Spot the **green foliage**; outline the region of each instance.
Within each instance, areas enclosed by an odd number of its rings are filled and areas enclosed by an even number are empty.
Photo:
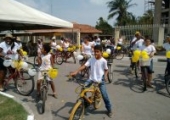
[[[128,9],[136,5],[137,4],[131,4],[131,1],[133,0],[127,0],[129,1],[123,0],[113,0],[111,1],[106,3],[108,8],[110,9],[109,12],[108,19],[113,19],[111,18],[118,17],[116,18],[117,22],[116,25],[122,26],[123,25],[127,25],[129,23],[133,23],[133,22],[135,19],[134,15],[126,10],[128,10]]]
[[[108,23],[108,22],[101,17],[100,17],[97,22],[96,24],[98,24],[94,27],[97,29],[101,30],[102,32],[102,34],[107,35],[113,34],[113,29],[111,25],[109,24]]]

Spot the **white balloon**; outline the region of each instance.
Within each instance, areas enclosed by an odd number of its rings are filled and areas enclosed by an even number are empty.
[[[5,67],[9,67],[11,65],[12,61],[13,60],[5,60],[3,63],[3,64]]]
[[[59,45],[56,46],[57,50],[58,49],[62,47]]]
[[[78,55],[77,58],[78,60],[82,60],[84,57],[82,55]]]
[[[28,69],[28,74],[31,76],[35,76],[37,72],[36,71],[35,69],[30,69],[32,68]]]
[[[106,49],[106,52],[109,54],[111,54],[111,49]]]
[[[23,69],[27,69],[28,68],[28,64],[25,62],[23,62],[22,67]]]

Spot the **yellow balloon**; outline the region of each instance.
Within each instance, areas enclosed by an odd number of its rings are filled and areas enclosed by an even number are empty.
[[[58,70],[56,69],[50,69],[48,72],[49,77],[53,79],[57,77],[58,73]]]
[[[70,52],[71,50],[71,48],[69,48],[66,50]]]
[[[137,62],[139,59],[139,57],[133,56],[132,58],[132,62]]]
[[[24,56],[27,56],[27,52],[25,51],[22,52]]]
[[[167,51],[166,53],[166,57],[169,58],[170,58],[170,51]]]
[[[150,57],[148,55],[144,55],[143,57],[142,55],[142,60],[145,61],[149,60]]]
[[[141,55],[141,51],[139,50],[135,50],[133,53],[133,55],[139,57]]]
[[[22,68],[23,62],[24,61],[14,61],[14,68],[17,68],[15,69],[20,70]]]
[[[141,54],[141,56],[144,56],[149,54],[145,51],[142,51]]]
[[[61,47],[57,50],[62,51],[63,51],[63,49]]]
[[[118,50],[119,50],[122,48],[120,47],[115,48]]]
[[[106,52],[103,52],[102,56],[105,58],[108,58],[109,56],[110,55]]]

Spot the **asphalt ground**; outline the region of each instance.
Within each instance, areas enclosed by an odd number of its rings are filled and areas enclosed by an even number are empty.
[[[113,78],[113,82],[110,84],[106,83],[107,89],[111,102],[113,106],[113,117],[109,118],[106,114],[106,110],[103,101],[101,107],[97,110],[95,110],[91,107],[87,109],[84,116],[84,120],[143,120],[170,120],[170,97],[165,89],[165,85],[163,79],[164,71],[166,64],[165,62],[160,62],[154,61],[154,69],[153,80],[152,82],[155,88],[153,89],[149,87],[147,91],[143,92],[142,87],[142,82],[140,79],[136,79],[134,75],[129,73],[129,60],[126,58],[122,60],[114,60],[112,66]],[[79,64],[73,64],[72,59],[67,63],[63,63],[62,65],[58,65],[59,71],[58,77],[54,80],[56,88],[58,95],[58,99],[53,98],[51,95],[52,93],[50,88],[46,106],[46,110],[44,114],[39,114],[38,110],[40,103],[35,101],[36,95],[36,88],[30,96],[25,96],[19,95],[13,85],[12,83],[6,92],[16,97],[22,101],[29,106],[32,110],[35,116],[35,120],[68,120],[71,109],[74,105],[78,96],[75,92],[75,88],[79,86],[76,82],[72,81],[68,81],[67,75],[72,71],[76,70],[79,66]],[[35,80],[36,82],[36,75]],[[29,60],[32,61],[32,59]]]

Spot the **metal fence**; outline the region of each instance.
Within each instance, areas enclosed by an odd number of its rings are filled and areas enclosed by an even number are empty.
[[[170,31],[169,29],[170,27],[169,25],[157,25],[151,24],[153,25],[137,25],[121,26],[116,26],[115,29],[117,32],[114,33],[116,34],[120,34],[118,35],[114,35],[118,37],[121,36],[123,37],[126,44],[129,44],[130,40],[132,40],[134,37],[135,32],[138,31],[140,32],[142,36],[146,36],[146,35],[152,38],[155,42],[157,44],[161,45],[163,42],[165,37],[169,32],[167,31]]]

